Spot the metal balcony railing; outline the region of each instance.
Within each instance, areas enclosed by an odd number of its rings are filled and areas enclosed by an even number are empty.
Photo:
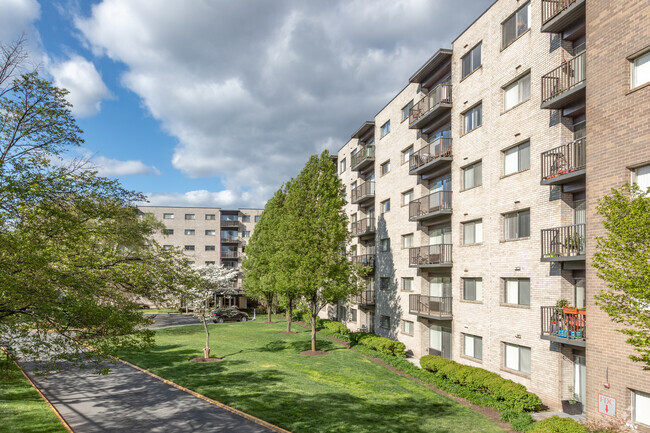
[[[351,203],[355,204],[367,198],[374,197],[375,191],[375,181],[366,181],[352,190],[351,197]]]
[[[375,145],[368,145],[361,148],[357,153],[352,156],[351,161],[351,168],[354,172],[359,166],[365,164],[363,163],[374,161],[375,155]]]
[[[409,161],[409,172],[417,172],[419,168],[424,166],[434,161],[439,158],[445,157],[448,158],[452,157],[452,139],[449,137],[440,137],[433,142],[428,143],[419,150],[410,156]]]
[[[571,142],[557,147],[541,154],[542,181],[548,180],[586,168],[586,138],[581,138]]]
[[[451,211],[452,207],[452,191],[437,191],[415,200],[411,201],[409,204],[409,220],[417,220],[436,213],[446,211]]]
[[[452,244],[439,244],[437,245],[432,245],[420,247],[415,247],[409,248],[409,266],[414,267],[424,267],[432,265],[451,265],[452,261]]]
[[[232,259],[237,259],[238,257],[238,252],[236,251],[222,251],[221,254],[221,258]]]
[[[416,294],[411,294],[409,297],[409,312],[412,314],[441,318],[452,318],[452,297],[443,297],[427,296]]]
[[[412,107],[409,112],[409,126],[411,126],[441,104],[452,104],[452,85],[448,83],[442,83],[430,90],[428,94]]]
[[[570,5],[576,2],[578,0],[542,0],[542,24],[545,24],[563,11],[567,9]]]
[[[586,51],[567,61],[564,61],[562,65],[542,76],[542,103],[546,102],[577,86],[586,81]]]
[[[240,241],[240,238],[236,236],[223,236],[219,238],[222,243],[236,243]]]
[[[554,341],[564,342],[571,344],[571,339],[575,342],[584,342],[586,339],[586,310],[574,308],[566,308],[549,306],[545,307],[541,307],[541,336]]]
[[[374,269],[375,265],[375,255],[373,254],[367,254],[363,255],[360,255],[352,256],[352,261],[353,263],[360,264],[364,266],[369,267]]]
[[[223,227],[239,227],[239,223],[240,224],[238,220],[221,220],[220,224],[222,228]]]
[[[364,290],[362,293],[352,298],[352,302],[353,302],[359,305],[375,305],[376,301],[375,295],[375,291],[373,290]]]
[[[546,261],[552,261],[571,260],[570,257],[585,256],[585,244],[586,224],[576,224],[571,225],[558,227],[541,230],[542,252],[542,259],[546,259]]]
[[[367,234],[375,233],[376,229],[375,224],[375,217],[366,217],[355,222],[351,224],[351,234],[354,236],[359,236]]]

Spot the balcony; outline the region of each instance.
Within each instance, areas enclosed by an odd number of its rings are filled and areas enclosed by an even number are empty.
[[[541,156],[542,178],[540,183],[543,185],[559,185],[568,183],[585,177],[586,167],[586,138],[582,138],[542,153]]]
[[[375,157],[375,145],[368,145],[363,147],[355,154],[351,158],[351,171],[359,171],[374,163]]]
[[[367,217],[352,223],[351,226],[351,232],[352,236],[359,236],[372,235],[376,232],[375,221],[375,217]]]
[[[229,236],[223,237],[223,235],[220,239],[221,243],[238,243],[240,242],[240,238],[236,236]]]
[[[452,211],[452,191],[437,191],[415,200],[411,201],[409,204],[409,221],[420,221],[444,215],[450,215]]]
[[[240,224],[238,220],[221,220],[220,225],[222,227],[239,227]]]
[[[356,264],[358,264],[375,269],[375,255],[373,254],[366,254],[364,255],[360,255],[352,256],[352,262]]]
[[[586,76],[586,51],[576,56],[542,77],[542,109],[560,109],[580,99],[584,98],[585,94]]]
[[[449,137],[440,137],[431,143],[428,143],[419,150],[409,157],[409,175],[419,175],[429,173],[433,171],[443,164],[452,162],[452,139]]]
[[[374,200],[375,192],[375,181],[366,181],[352,190],[351,197],[351,204],[359,204],[368,201]]]
[[[448,267],[452,266],[452,244],[439,244],[437,245],[433,245],[409,248],[409,267],[425,268]]]
[[[414,129],[421,129],[441,114],[448,111],[452,106],[452,85],[448,83],[442,83],[431,90],[427,95],[412,107],[409,112],[409,128]]]
[[[542,250],[542,254],[541,261],[549,262],[554,261],[585,261],[585,242],[586,224],[573,224],[575,225],[564,226],[541,230]]]
[[[222,251],[221,254],[221,258],[224,259],[238,259],[238,251]]]
[[[409,313],[428,318],[452,320],[452,297],[441,297],[427,296],[415,294],[411,294],[409,297]]]
[[[360,306],[374,306],[376,302],[375,291],[373,290],[364,290],[362,293],[352,298],[352,302],[357,304]]]
[[[585,14],[585,0],[542,0],[542,23],[541,32],[554,33],[560,33],[567,28],[573,23],[578,20],[584,18]]]
[[[541,338],[550,341],[582,347],[586,347],[586,309],[551,307],[541,307]]]

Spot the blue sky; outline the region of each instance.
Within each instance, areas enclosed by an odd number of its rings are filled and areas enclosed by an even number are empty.
[[[407,82],[409,76],[439,48],[450,47],[451,41],[492,2],[488,0],[422,0],[314,1],[118,0],[85,1],[65,0],[0,0],[0,41],[5,42],[26,34],[31,61],[39,66],[42,74],[69,91],[74,113],[84,133],[85,144],[72,155],[89,158],[105,176],[117,177],[127,187],[147,194],[152,204],[235,207],[261,207],[282,183],[298,173],[310,155],[328,149],[335,152],[364,121],[372,118]]]

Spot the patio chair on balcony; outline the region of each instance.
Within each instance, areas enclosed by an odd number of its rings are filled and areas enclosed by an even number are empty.
[[[553,154],[553,161],[550,167],[550,172],[554,174],[551,177],[553,177],[568,173],[569,164],[566,157],[563,153]]]

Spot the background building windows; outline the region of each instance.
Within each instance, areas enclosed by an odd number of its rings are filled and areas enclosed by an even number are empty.
[[[530,28],[530,2],[519,8],[516,12],[503,22],[502,27],[502,48],[508,47],[511,43]]]
[[[212,245],[206,245],[205,247],[205,251],[216,251],[216,246]]]
[[[641,191],[645,192],[650,186],[650,164],[645,166],[639,167],[633,171],[632,182],[635,182],[641,190]]]
[[[504,175],[508,175],[530,168],[530,142],[526,142],[504,151]]]
[[[504,88],[504,112],[523,102],[530,98],[530,72],[520,79]]]
[[[402,164],[407,163],[409,163],[411,155],[412,155],[414,151],[413,146],[408,147],[410,148],[405,149],[402,153]]]
[[[634,88],[650,82],[650,52],[648,52],[633,60],[632,69],[632,88]]]
[[[478,186],[482,184],[482,161],[478,162],[464,168],[463,169],[463,188],[467,189]]]
[[[384,175],[390,172],[390,161],[386,161],[385,163],[381,164],[381,175]]]
[[[383,315],[381,316],[380,317],[380,324],[379,326],[384,329],[390,329],[390,317],[388,316]]]
[[[195,246],[193,245],[185,245],[184,248],[187,251],[195,251]]]
[[[250,216],[251,215],[242,215],[242,220],[240,221],[245,222],[249,222],[251,221]]]
[[[407,335],[411,335],[411,337],[414,333],[414,322],[405,320],[403,321],[402,322],[402,333]]]
[[[482,43],[480,43],[477,45],[464,56],[462,58],[462,78],[464,78],[479,67],[481,64],[481,47]]]
[[[390,240],[389,238],[385,238],[380,240],[380,251],[382,252],[386,252],[390,251]]]
[[[402,235],[402,248],[409,248],[413,246],[413,234]]]
[[[519,211],[510,213],[504,215],[504,238],[507,240],[529,237],[530,235],[530,211],[528,210]]]
[[[172,213],[163,213],[163,219],[174,219],[174,214]]]
[[[402,205],[408,205],[413,199],[413,190],[410,190],[403,193],[402,194]]]
[[[465,113],[464,112],[463,117],[464,133],[467,133],[478,127],[482,125],[482,104],[479,104]]]
[[[193,229],[185,229],[184,232],[185,235],[195,235],[195,230]]]
[[[382,138],[390,132],[390,120],[389,120],[381,126],[381,136]]]
[[[529,375],[531,371],[531,349],[526,347],[504,343],[504,366],[509,369],[521,372]]]
[[[380,289],[383,290],[388,290],[390,287],[390,278],[388,277],[381,277],[380,280]]]
[[[469,245],[483,242],[482,231],[482,220],[477,220],[463,223],[463,245]]]
[[[414,105],[414,101],[412,99],[406,106],[402,108],[402,121],[405,121],[407,118],[408,120],[410,110],[413,106]]]
[[[530,279],[504,279],[504,302],[507,304],[530,306]]]
[[[261,215],[257,215],[254,217],[254,221],[255,223],[259,222],[259,221],[261,217]]]
[[[205,220],[216,220],[216,218],[215,214],[205,214]]]
[[[346,168],[346,160],[344,157],[340,162],[340,173],[341,173],[345,172]]]
[[[210,236],[215,236],[216,234],[216,230],[205,230],[205,235]]]
[[[389,212],[390,210],[390,199],[388,199],[382,202],[381,203],[381,212],[384,213]]]
[[[173,235],[174,233],[174,229],[164,229],[164,234],[167,235]]]
[[[208,266],[215,265],[215,262],[213,261],[205,261],[205,265]]]
[[[195,218],[195,214],[185,214],[185,220],[194,220]]]
[[[351,322],[355,322],[355,324],[358,320],[358,314],[357,309],[350,309],[350,318]]]
[[[412,291],[413,289],[413,278],[407,277],[409,278],[404,277],[406,278],[402,278],[402,290],[405,291]]]
[[[482,278],[463,278],[463,299],[471,301],[482,301]]]

